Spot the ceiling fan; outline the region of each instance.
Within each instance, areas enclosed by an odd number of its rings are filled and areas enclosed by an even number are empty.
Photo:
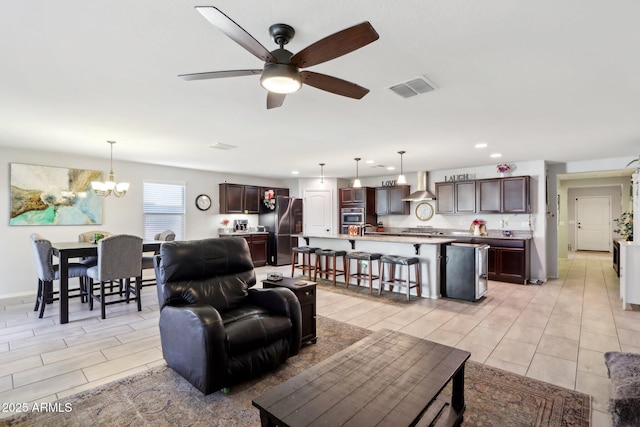
[[[360,100],[370,91],[356,84],[331,76],[310,71],[299,70],[331,60],[356,50],[380,38],[369,22],[364,22],[333,34],[318,41],[295,54],[283,48],[293,38],[295,31],[291,26],[284,24],[274,24],[269,29],[270,34],[279,48],[270,52],[240,26],[217,8],[208,6],[199,6],[195,9],[213,25],[252,54],[265,62],[264,69],[231,70],[178,75],[185,80],[200,80],[261,74],[260,83],[268,91],[267,104],[268,109],[276,108],[282,105],[287,94],[299,90],[303,83],[328,92]]]

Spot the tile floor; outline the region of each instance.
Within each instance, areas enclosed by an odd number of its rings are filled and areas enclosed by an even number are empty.
[[[592,425],[599,427],[611,424],[606,408],[609,392],[609,385],[602,353],[611,350],[640,352],[640,311],[622,311],[619,296],[619,282],[611,266],[611,254],[580,252],[560,261],[560,278],[541,285],[524,286],[490,281],[488,297],[476,303],[447,300],[417,300],[407,308],[318,290],[318,314],[373,330],[389,328],[470,351],[472,360],[590,394],[592,398]],[[57,303],[47,307],[44,319],[38,319],[33,309],[34,296],[0,300],[0,404],[48,402],[164,363],[159,340],[157,299],[154,287],[145,287],[143,294],[143,312],[136,312],[134,304],[109,305],[106,321],[99,318],[99,310],[91,312],[76,299],[71,301],[70,324],[58,324]],[[257,268],[258,280],[262,280],[274,267]],[[7,415],[6,408],[2,408],[0,418]],[[280,267],[285,274],[290,270]]]

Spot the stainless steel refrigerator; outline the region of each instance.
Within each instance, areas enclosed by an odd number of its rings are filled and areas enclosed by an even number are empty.
[[[269,233],[269,247],[268,256],[269,264],[274,265],[285,265],[291,263],[292,234],[301,234],[303,231],[303,208],[302,199],[281,196],[277,196],[274,208],[267,213],[261,213],[259,216],[259,225],[266,226]]]

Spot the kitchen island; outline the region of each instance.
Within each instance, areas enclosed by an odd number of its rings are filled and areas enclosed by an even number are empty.
[[[420,265],[422,286],[421,291],[422,297],[429,298],[440,298],[440,266],[441,246],[456,241],[456,238],[406,235],[401,236],[373,234],[362,236],[358,235],[340,234],[320,235],[308,234],[299,234],[292,237],[298,237],[300,246],[306,245],[325,249],[342,250],[348,251],[352,250],[381,253],[385,255],[396,255],[420,258]],[[380,286],[376,281],[373,286]],[[403,291],[396,286],[395,290]],[[411,294],[416,295],[413,289]]]

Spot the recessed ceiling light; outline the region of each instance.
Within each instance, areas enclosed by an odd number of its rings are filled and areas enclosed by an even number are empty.
[[[489,156],[492,158],[498,158],[502,156],[500,153],[494,153]]]
[[[372,160],[366,160],[366,163],[368,164],[372,164],[376,161]]]
[[[291,172],[293,175],[298,175],[299,173],[299,171],[295,170]]]
[[[388,166],[386,169],[390,171],[396,170],[395,169],[395,167],[393,166]]]
[[[479,149],[481,148],[485,148],[489,145],[486,143],[476,143],[474,147]]]

